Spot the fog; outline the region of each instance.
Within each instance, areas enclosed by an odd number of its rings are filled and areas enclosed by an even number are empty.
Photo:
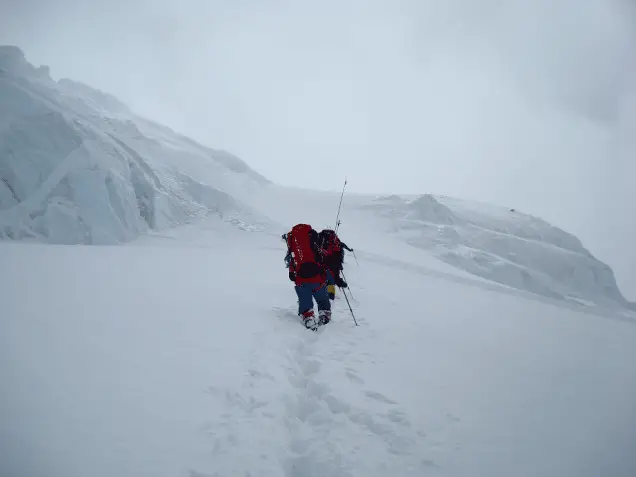
[[[628,0],[367,0],[335,1],[198,0],[62,1],[4,0],[0,17],[0,43],[20,45],[31,62],[49,65],[54,78],[69,77],[110,92],[139,112],[213,147],[230,150],[276,183],[338,191],[347,175],[351,191],[378,193],[439,193],[500,204],[536,214],[578,235],[593,253],[613,267],[625,296],[636,301],[636,10]]]

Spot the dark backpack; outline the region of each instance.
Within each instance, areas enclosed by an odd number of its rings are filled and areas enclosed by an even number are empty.
[[[325,229],[320,232],[320,245],[323,252],[325,256],[340,255],[341,249],[340,241],[337,235],[333,230],[329,229]]]
[[[320,265],[320,259],[318,243],[318,234],[309,224],[296,224],[287,235],[287,243],[290,256],[290,267],[297,276],[301,278],[311,278],[322,273],[322,268]]]

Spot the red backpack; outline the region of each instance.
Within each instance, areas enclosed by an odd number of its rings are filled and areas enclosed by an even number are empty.
[[[296,224],[287,235],[287,244],[291,254],[290,270],[294,272],[296,276],[302,279],[319,279],[323,272],[322,268],[319,264],[318,245],[318,233],[309,224]]]

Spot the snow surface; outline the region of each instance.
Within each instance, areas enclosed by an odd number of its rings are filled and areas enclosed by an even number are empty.
[[[262,477],[439,476],[632,477],[636,472],[636,325],[609,314],[604,318],[570,310],[565,302],[546,303],[492,289],[484,282],[462,283],[392,262],[361,259],[359,267],[349,259],[346,268],[359,327],[355,327],[344,300],[338,295],[333,322],[316,333],[305,330],[297,320],[295,295],[283,265],[284,245],[280,238],[263,232],[241,230],[213,216],[199,223],[148,235],[121,246],[62,246],[1,242],[0,300],[4,307],[0,324],[0,376],[3,392],[0,409],[0,475],[11,477],[163,477],[257,476]]]

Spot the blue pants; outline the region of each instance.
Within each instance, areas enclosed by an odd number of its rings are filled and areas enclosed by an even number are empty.
[[[318,306],[318,310],[331,310],[331,304],[327,292],[327,288],[325,284],[309,283],[295,286],[295,288],[298,298],[298,303],[299,307],[298,314],[300,315],[305,311],[313,309],[313,297],[316,301]]]

